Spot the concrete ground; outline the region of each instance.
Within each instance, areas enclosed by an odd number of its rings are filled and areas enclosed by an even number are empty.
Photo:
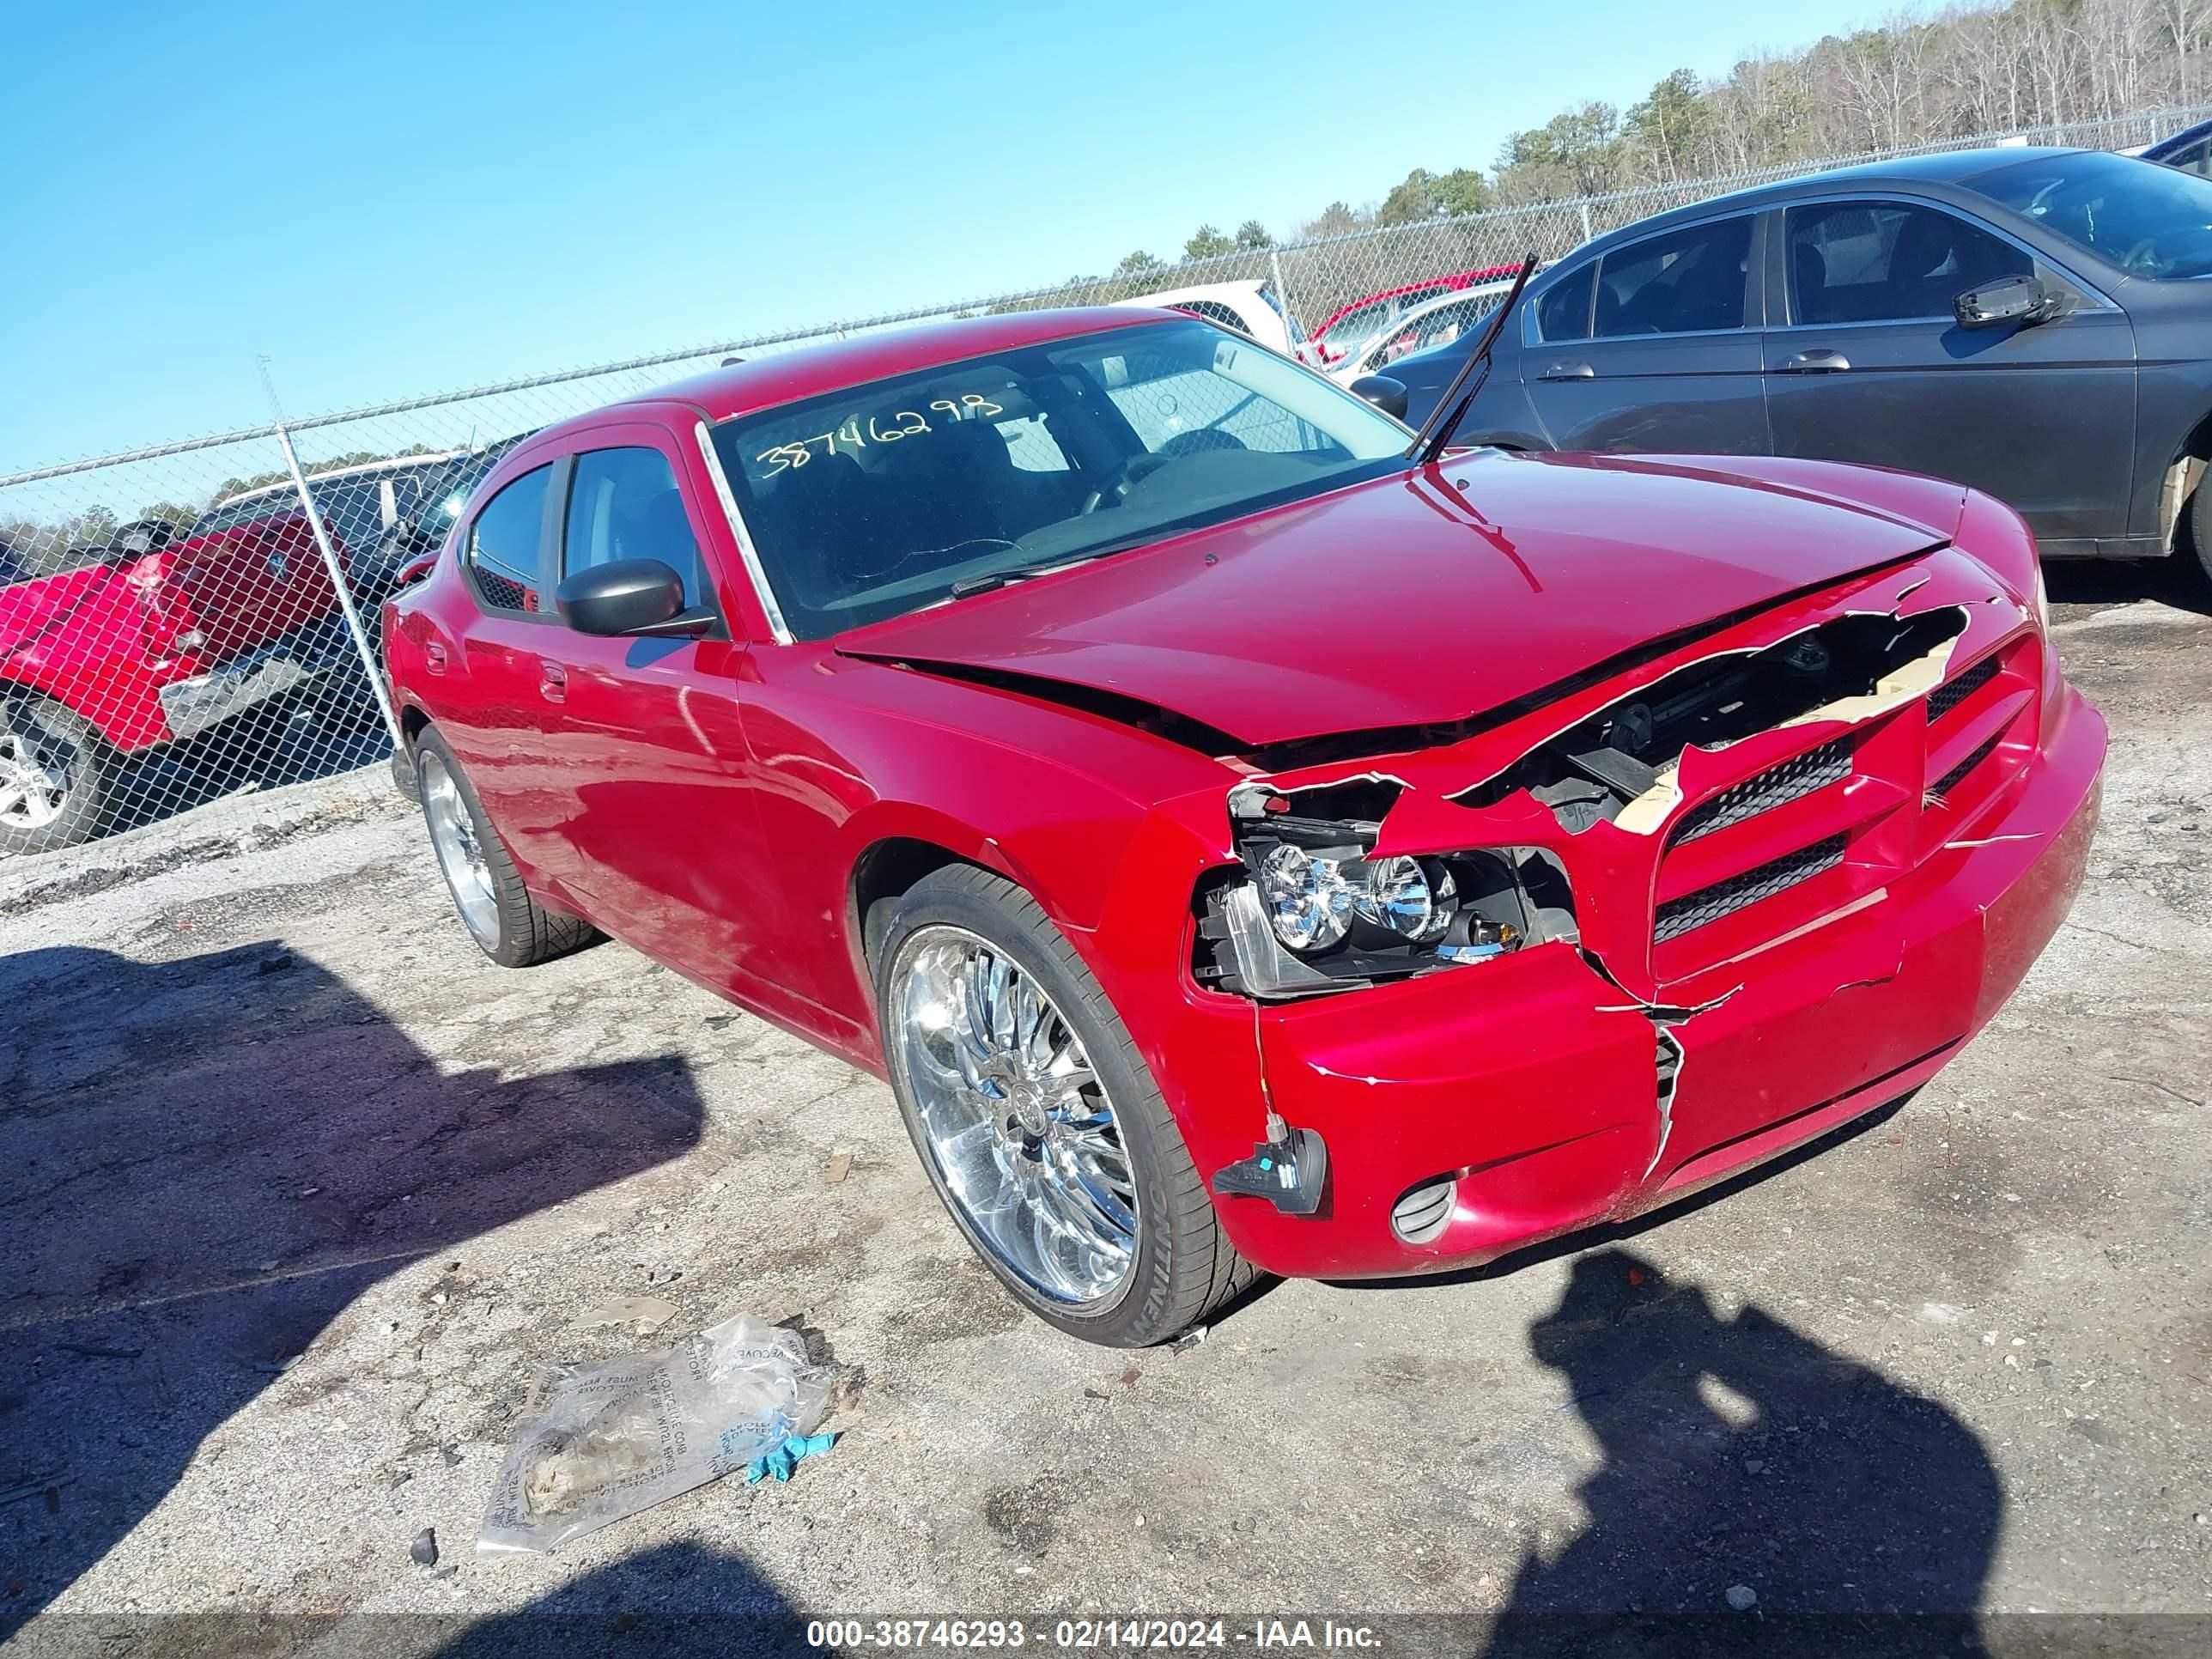
[[[1930,1644],[2004,1646],[2027,1612],[2212,1615],[2212,618],[2137,573],[2094,570],[2056,580],[2065,657],[2114,728],[2104,829],[2074,918],[1995,1025],[1902,1111],[1633,1231],[1446,1282],[1267,1288],[1182,1352],[1107,1352],[1025,1318],[967,1252],[924,1182],[886,1090],[611,945],[526,974],[489,967],[455,924],[417,823],[374,777],[246,799],[73,854],[0,869],[0,1632],[33,1652],[462,1652],[645,1644],[671,1614],[768,1646],[802,1644],[783,1617],[890,1613],[1400,1613],[1687,1607],[1742,1623],[1803,1607],[1935,1612]],[[803,1325],[840,1374],[844,1439],[786,1486],[700,1489],[550,1555],[479,1555],[471,1547],[495,1471],[542,1364],[636,1352],[742,1310]],[[618,1297],[673,1304],[659,1337],[594,1322]],[[410,1559],[422,1530],[435,1528],[437,1565]]]

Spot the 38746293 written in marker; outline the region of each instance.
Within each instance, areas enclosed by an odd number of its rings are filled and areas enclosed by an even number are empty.
[[[1034,1620],[993,1618],[856,1618],[809,1620],[806,1643],[817,1650],[927,1651],[1035,1648],[1060,1653],[1116,1650],[1175,1651],[1214,1650],[1376,1651],[1384,1646],[1381,1632],[1370,1626],[1322,1619],[1255,1617],[1241,1620],[1202,1616],[1181,1618],[1090,1617]]]

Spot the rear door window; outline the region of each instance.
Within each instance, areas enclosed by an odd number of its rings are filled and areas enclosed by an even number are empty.
[[[1792,320],[1812,325],[1951,318],[1956,295],[2001,276],[2033,274],[2031,257],[1996,235],[1936,208],[1901,202],[1848,201],[1790,208],[1786,217]]]
[[[465,559],[483,603],[495,611],[532,615],[550,612],[544,564],[544,518],[551,466],[538,467],[507,484],[485,504],[470,526]]]
[[[1592,293],[1596,265],[1589,263],[1552,286],[1537,302],[1534,313],[1539,337],[1545,342],[1577,341],[1589,338]]]
[[[672,465],[660,449],[644,447],[620,447],[584,452],[574,457],[563,539],[562,574],[623,559],[654,559],[668,565],[684,579],[686,607],[706,604],[708,596],[697,545]]]
[[[1744,324],[1752,219],[1745,216],[1661,234],[1603,256],[1599,271],[1595,334],[1598,338],[1740,329]]]

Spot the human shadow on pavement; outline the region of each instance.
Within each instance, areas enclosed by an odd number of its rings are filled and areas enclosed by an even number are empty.
[[[705,1111],[687,1066],[678,1059],[626,1061],[523,1078],[475,1070],[448,1075],[372,1005],[306,958],[265,943],[150,964],[82,947],[42,948],[0,960],[0,1488],[27,1495],[0,1506],[0,1645],[151,1515],[202,1451],[218,1460],[223,1425],[265,1391],[314,1398],[415,1378],[419,1346],[465,1317],[479,1270],[465,1247],[489,1231],[678,1158],[700,1142]],[[398,1331],[350,1341],[349,1354],[373,1353],[359,1378],[330,1374],[308,1352],[369,1285],[428,1258],[441,1270]],[[213,1510],[176,1516],[218,1580],[227,1557],[251,1572],[256,1540],[297,1522],[236,1474]],[[440,1451],[424,1426],[420,1444],[328,1448],[350,1479],[404,1482],[406,1458]]]
[[[1531,1328],[1532,1352],[1565,1377],[1605,1462],[1579,1489],[1589,1523],[1557,1556],[1526,1555],[1488,1651],[1497,1656],[1543,1654],[1984,1652],[1977,1609],[2003,1522],[2003,1486],[1978,1434],[1943,1407],[1831,1350],[1755,1305],[1723,1317],[1698,1285],[1673,1281],[1634,1252],[1614,1247],[1577,1259],[1559,1305]]]
[[[435,1659],[547,1659],[548,1655],[618,1652],[632,1659],[665,1659],[694,1655],[720,1659],[736,1654],[793,1654],[809,1651],[804,1616],[741,1556],[719,1554],[691,1543],[669,1543],[592,1570],[514,1612],[481,1618],[436,1650]]]

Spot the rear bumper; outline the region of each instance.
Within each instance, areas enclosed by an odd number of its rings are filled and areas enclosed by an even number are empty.
[[[253,708],[348,668],[362,672],[342,615],[336,612],[202,674],[160,687],[157,696],[170,731],[179,739],[192,737]]]
[[[1260,1199],[1216,1196],[1224,1224],[1242,1251],[1267,1271],[1300,1276],[1384,1277],[1465,1267],[1555,1235],[1632,1216],[1761,1162],[1907,1093],[1934,1075],[2007,1000],[2064,918],[2080,885],[2096,819],[2106,732],[2094,706],[2066,690],[2038,752],[1968,832],[1898,879],[1883,895],[1746,960],[1729,994],[1664,1028],[1680,1051],[1670,1091],[1662,1084],[1658,1029],[1646,1011],[1566,945],[1547,945],[1495,963],[1263,1012],[1257,1026],[1267,1094],[1290,1124],[1320,1133],[1330,1150],[1329,1189],[1318,1217],[1285,1217]],[[1393,1227],[1392,1210],[1410,1191],[1443,1181],[1450,1196],[1441,1227],[1410,1243]]]

